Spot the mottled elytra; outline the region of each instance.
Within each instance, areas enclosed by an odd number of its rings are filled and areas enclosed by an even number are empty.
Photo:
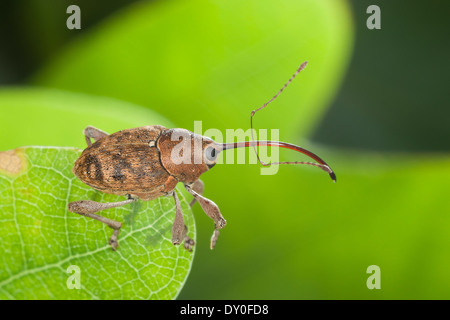
[[[286,148],[300,152],[312,158],[317,162],[296,161],[292,162],[279,162],[267,164],[258,159],[262,165],[293,164],[304,164],[316,166],[329,173],[331,178],[336,182],[336,177],[333,171],[320,157],[309,151],[289,143],[274,141],[255,141],[236,143],[217,143],[209,138],[196,134],[185,129],[170,129],[157,125],[153,125],[119,131],[110,135],[89,125],[83,132],[88,146],[76,161],[72,172],[85,184],[97,190],[111,194],[127,196],[126,200],[109,203],[101,203],[89,200],[82,200],[69,203],[68,207],[69,211],[95,219],[111,227],[113,231],[109,243],[114,251],[118,246],[118,236],[123,223],[95,214],[102,210],[127,205],[139,199],[147,201],[163,196],[173,196],[176,208],[176,212],[172,230],[172,244],[178,245],[184,242],[184,248],[191,251],[195,242],[187,236],[187,230],[175,187],[180,181],[194,198],[190,205],[198,201],[205,213],[214,221],[215,226],[210,245],[213,250],[219,235],[219,230],[225,226],[226,222],[216,204],[203,196],[204,185],[200,178],[202,174],[212,168],[216,163],[218,155],[223,150],[242,147],[254,147],[255,151],[257,146],[273,146]],[[275,96],[261,107],[251,112],[251,127],[253,132],[252,119],[256,112],[264,108],[277,97],[301,70],[307,65],[305,61],[296,72]]]

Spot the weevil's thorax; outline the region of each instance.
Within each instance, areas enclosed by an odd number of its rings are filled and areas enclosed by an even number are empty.
[[[162,132],[157,142],[157,146],[160,151],[160,156],[161,162],[164,168],[179,181],[189,184],[195,182],[203,173],[207,171],[215,164],[205,159],[205,151],[209,146],[215,142],[212,139],[196,134],[185,129],[167,129]]]

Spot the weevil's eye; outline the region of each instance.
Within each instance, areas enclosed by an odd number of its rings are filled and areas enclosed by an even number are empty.
[[[217,157],[218,153],[215,148],[211,147],[207,147],[207,149],[205,151],[206,158],[208,161],[215,162],[215,161]]]

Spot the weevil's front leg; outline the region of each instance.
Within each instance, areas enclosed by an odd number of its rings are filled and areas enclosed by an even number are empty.
[[[113,233],[109,240],[109,243],[114,251],[118,246],[118,237],[122,224],[123,223],[104,217],[100,215],[96,214],[96,212],[107,209],[122,206],[133,202],[137,200],[136,198],[130,198],[123,201],[108,203],[101,203],[94,201],[88,200],[84,200],[72,202],[68,204],[68,210],[75,213],[94,219],[103,223],[113,229]]]
[[[190,185],[192,189],[193,190],[199,194],[199,195],[203,195],[204,189],[204,184],[202,180],[198,179],[198,180],[194,182],[194,183]],[[197,201],[197,200],[194,196],[194,198],[190,203],[191,208]]]
[[[186,190],[193,195],[196,200],[198,201],[204,211],[210,218],[214,220],[215,224],[215,229],[213,234],[211,238],[210,248],[213,249],[217,241],[219,234],[219,230],[226,226],[226,221],[221,214],[219,209],[217,205],[212,201],[206,198],[199,194],[195,191],[189,185],[185,185]]]
[[[91,126],[87,126],[83,131],[83,133],[84,133],[87,145],[90,146],[92,145],[91,138],[95,140],[93,141],[96,141],[100,139],[109,135],[109,134],[101,130]]]
[[[192,251],[193,247],[195,244],[194,240],[187,236],[187,227],[185,224],[183,215],[181,207],[178,196],[175,190],[173,190],[172,195],[173,195],[176,207],[176,213],[175,218],[172,229],[172,243],[175,245],[179,245],[184,240],[184,248],[189,251]]]

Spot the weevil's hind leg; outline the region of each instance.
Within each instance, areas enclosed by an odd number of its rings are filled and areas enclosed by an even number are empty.
[[[103,223],[113,229],[113,233],[109,240],[109,243],[114,251],[118,246],[118,237],[122,224],[120,222],[104,217],[100,215],[96,214],[96,212],[111,208],[122,206],[133,202],[138,199],[129,197],[129,199],[123,201],[108,203],[101,203],[94,201],[88,200],[84,200],[72,202],[68,204],[68,210],[75,213],[94,219]]]
[[[92,145],[91,138],[95,140],[93,141],[96,141],[100,139],[109,135],[109,134],[101,130],[91,126],[87,126],[83,131],[83,133],[84,133],[87,145],[90,146]]]
[[[223,217],[217,205],[212,201],[202,196],[192,189],[190,185],[185,185],[186,190],[194,196],[194,197],[199,203],[204,211],[210,218],[214,220],[215,224],[215,229],[213,234],[211,238],[210,248],[213,249],[217,241],[219,234],[219,230],[226,226],[226,221]]]
[[[187,236],[187,227],[185,224],[183,215],[181,207],[178,196],[174,189],[172,193],[175,202],[176,208],[176,213],[175,218],[172,229],[172,243],[175,245],[179,245],[184,240],[184,248],[191,252],[195,243],[191,238]]]
[[[198,179],[198,180],[194,182],[194,183],[190,185],[192,189],[200,195],[203,195],[204,189],[204,184],[202,180]],[[190,203],[190,207],[192,207],[197,201],[198,200],[194,197],[192,201]]]

